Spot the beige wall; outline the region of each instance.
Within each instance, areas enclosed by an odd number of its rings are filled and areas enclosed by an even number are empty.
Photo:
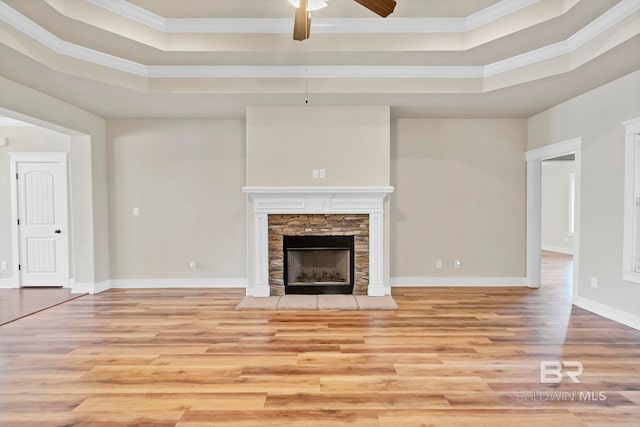
[[[240,120],[174,119],[151,120],[119,119],[108,121],[108,138],[110,214],[111,272],[112,279],[204,278],[217,279],[246,277],[245,249],[246,245],[245,196],[241,191],[245,178],[245,122]],[[188,266],[191,260],[196,260],[199,266],[195,271]],[[133,217],[133,207],[139,208],[139,216]]]
[[[390,107],[322,107],[303,106],[299,107],[247,107],[247,186],[389,186]],[[312,179],[312,169],[326,169],[326,179]]]
[[[0,76],[0,104],[3,114],[22,119],[69,135],[70,141],[70,156],[69,167],[72,228],[73,264],[73,277],[76,283],[91,285],[109,279],[109,257],[107,193],[106,160],[106,131],[104,119],[38,91],[37,91]]]
[[[542,249],[550,250],[572,254],[574,238],[569,233],[569,205],[570,201],[569,174],[574,172],[574,161],[544,161],[542,165],[541,231]]]
[[[0,270],[0,279],[6,279],[12,277],[12,271],[14,263],[12,256],[12,233],[15,228],[11,222],[11,186],[15,181],[11,179],[9,172],[10,167],[9,152],[70,152],[70,136],[34,126],[0,126],[0,137],[5,137],[9,139],[9,145],[0,147],[0,262],[4,261],[8,262],[8,270],[4,271]]]
[[[464,276],[469,277],[525,277],[525,169],[526,121],[519,119],[399,119],[394,122],[392,141],[392,184],[396,189],[391,198],[391,277],[405,277]],[[454,259],[462,260],[462,269],[453,269]],[[435,265],[437,259],[443,260],[443,269],[436,269]]]
[[[640,71],[637,71],[530,118],[528,122],[528,150],[582,136],[582,188],[581,219],[579,295],[589,299],[640,316],[640,284],[622,281],[624,157],[624,128],[620,123],[640,116]],[[599,288],[591,288],[590,277],[599,278]]]

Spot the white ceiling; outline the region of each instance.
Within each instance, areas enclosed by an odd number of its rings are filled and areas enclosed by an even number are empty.
[[[391,105],[395,117],[526,117],[640,68],[640,0],[399,0],[395,13],[382,20],[352,0],[330,0],[327,8],[314,12],[311,39],[299,43],[291,39],[294,8],[285,0],[0,0],[0,75],[52,95],[104,117],[243,117],[246,105],[304,105],[307,98],[312,105]]]

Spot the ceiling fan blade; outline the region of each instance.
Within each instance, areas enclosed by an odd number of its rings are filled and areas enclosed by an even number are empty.
[[[310,14],[307,10],[308,0],[301,0],[295,14],[294,24],[293,39],[298,41],[302,41],[308,38],[310,34],[310,29],[311,19]]]
[[[394,11],[396,4],[396,0],[353,0],[365,7],[382,17],[386,17]]]

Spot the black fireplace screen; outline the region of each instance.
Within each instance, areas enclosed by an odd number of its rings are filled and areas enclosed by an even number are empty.
[[[354,244],[354,236],[284,236],[283,247],[283,276],[285,288],[285,293],[351,293],[354,285],[354,261],[355,257]]]

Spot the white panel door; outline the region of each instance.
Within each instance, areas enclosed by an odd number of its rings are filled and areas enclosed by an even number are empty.
[[[69,261],[68,246],[67,195],[66,163],[25,163],[17,163],[17,193],[20,279],[21,286],[66,286],[68,282],[68,265]]]

